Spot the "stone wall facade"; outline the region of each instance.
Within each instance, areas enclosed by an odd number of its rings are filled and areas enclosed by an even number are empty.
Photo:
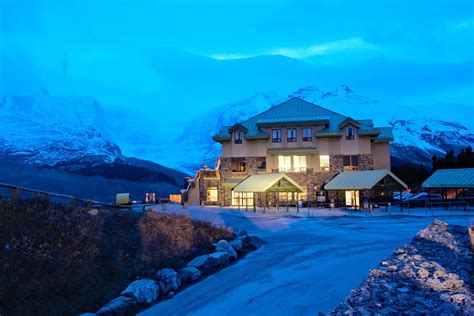
[[[306,200],[311,201],[315,201],[317,198],[317,192],[321,190],[322,185],[328,180],[335,174],[337,173],[336,171],[322,172],[314,172],[312,168],[308,168],[306,172],[295,172],[285,173],[291,178],[306,190]]]
[[[359,170],[373,170],[374,168],[374,158],[373,154],[361,154],[363,155],[359,155]]]
[[[258,168],[265,159],[265,157],[250,157],[240,158],[224,157],[221,159],[220,174],[220,179],[214,174],[207,174],[200,178],[199,188],[200,190],[200,198],[205,204],[210,205],[230,206],[232,197],[232,189],[227,187],[222,187],[222,182],[231,177],[243,177],[265,171]],[[317,200],[317,192],[321,190],[323,184],[339,172],[344,171],[343,159],[343,155],[330,155],[330,171],[320,172],[322,171],[315,171],[311,168],[307,168],[306,172],[287,172],[286,174],[306,190],[306,195],[305,199],[309,201],[313,201]],[[359,170],[372,170],[374,161],[372,154],[359,155]],[[207,201],[207,187],[214,186],[218,188],[219,196],[219,202],[214,202]],[[241,161],[245,163],[246,168],[245,172],[233,172],[232,167],[233,159]],[[255,195],[255,202],[259,204],[259,196]],[[273,203],[274,199],[272,194],[269,198]],[[272,172],[279,172],[275,168]]]

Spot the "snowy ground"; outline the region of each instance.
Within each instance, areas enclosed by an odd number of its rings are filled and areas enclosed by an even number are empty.
[[[318,312],[326,312],[336,307],[356,287],[365,279],[370,269],[376,267],[379,262],[390,255],[394,249],[410,241],[414,234],[438,217],[449,223],[465,225],[474,223],[474,213],[467,214],[462,211],[445,212],[438,210],[434,211],[435,216],[424,210],[410,210],[409,214],[393,210],[391,217],[385,212],[377,212],[372,214],[322,210],[313,212],[312,217],[308,217],[306,210],[299,212],[280,212],[279,217],[272,213],[237,212],[227,209],[190,207],[186,211],[175,205],[170,208],[170,212],[183,213],[195,218],[202,219],[248,231],[250,235],[257,235],[267,241],[266,245],[230,266],[212,275],[179,293],[171,300],[164,301],[144,311],[142,315],[269,315],[281,314],[302,315],[314,315]]]

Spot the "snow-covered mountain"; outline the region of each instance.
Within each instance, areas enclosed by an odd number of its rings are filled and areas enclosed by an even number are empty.
[[[111,163],[118,159],[123,158],[119,147],[108,139],[105,132],[105,123],[103,110],[94,98],[86,97],[53,97],[46,94],[45,95],[14,97],[4,97],[0,102],[0,153],[9,156],[15,156],[17,160],[40,166],[52,167],[61,165],[91,163]]]
[[[392,156],[401,162],[416,162],[430,166],[431,164],[431,159],[433,155],[441,156],[451,149],[458,151],[465,147],[474,145],[474,132],[465,126],[458,123],[445,121],[444,120],[429,118],[416,118],[418,119],[396,120],[392,120],[389,125],[393,127],[393,132],[395,140],[392,144]]]
[[[118,145],[113,142],[109,130],[109,118],[98,101],[90,97],[55,97],[45,93],[36,96],[4,97],[0,100],[0,182],[8,183],[55,192],[65,193],[85,198],[111,201],[117,192],[130,192],[135,199],[142,199],[146,192],[155,192],[159,197],[164,197],[171,193],[177,193],[183,186],[185,174],[153,162],[124,156]]]
[[[185,150],[185,154],[176,155],[183,161],[177,162],[180,167],[191,172],[201,164],[213,165],[216,156],[220,155],[220,146],[211,139],[221,126],[230,125],[244,120],[269,108],[289,98],[298,97],[340,113],[358,119],[373,119],[376,125],[393,126],[395,139],[392,145],[392,154],[395,163],[412,162],[430,166],[432,155],[442,155],[449,149],[457,150],[468,145],[474,146],[474,134],[470,128],[455,122],[435,118],[436,114],[430,113],[431,118],[426,118],[424,111],[416,111],[414,107],[403,106],[385,103],[378,100],[365,97],[356,93],[346,85],[341,85],[334,90],[324,91],[312,86],[303,87],[286,97],[279,96],[277,92],[257,94],[249,98],[229,104],[223,105],[205,113],[199,118],[188,124],[189,128],[186,129],[179,139]]]

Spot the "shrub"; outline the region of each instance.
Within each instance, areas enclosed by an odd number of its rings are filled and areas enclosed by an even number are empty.
[[[228,230],[182,216],[159,214],[155,212],[136,213],[128,210],[102,210],[97,213],[89,213],[90,207],[73,203],[66,205],[52,205],[37,198],[31,201],[26,201],[15,198],[9,201],[0,201],[0,314],[72,314],[96,310],[107,301],[117,295],[136,277],[164,267],[176,268],[186,263],[192,257],[209,251],[212,242],[231,238],[231,234]]]

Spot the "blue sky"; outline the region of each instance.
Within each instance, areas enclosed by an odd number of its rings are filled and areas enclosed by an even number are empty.
[[[280,54],[296,58],[305,58],[316,55],[329,56],[343,52],[365,53],[369,56],[380,55],[398,59],[422,61],[459,61],[473,58],[474,24],[473,1],[264,1],[127,1],[97,0],[93,1],[55,0],[46,1],[2,0],[2,36],[4,40],[13,41],[36,48],[44,44],[53,44],[56,50],[68,50],[89,47],[109,49],[114,48],[138,49],[154,44],[194,53],[223,58],[245,57],[266,54]]]
[[[175,95],[183,90],[193,90],[193,86],[177,88],[176,72],[194,78],[197,70],[204,72],[211,67],[201,65],[208,62],[202,56],[223,61],[249,59],[264,55],[280,55],[303,62],[308,67],[295,74],[295,86],[309,84],[328,87],[340,83],[348,84],[369,97],[399,100],[404,103],[419,103],[450,102],[474,105],[474,1],[434,1],[430,0],[394,1],[200,1],[46,0],[0,0],[0,49],[21,57],[32,68],[35,75],[50,92],[61,94],[85,94],[97,97],[103,102],[112,104],[129,103],[136,97],[144,104],[155,98],[167,99],[166,93]],[[231,91],[222,97],[201,101],[215,106],[264,90],[279,89],[287,83],[282,81],[262,83],[264,79],[250,87],[242,87],[240,93]],[[223,70],[229,63],[219,64],[218,74],[203,74],[202,94],[189,94],[189,98],[197,99],[214,92],[216,82],[211,78],[234,70]],[[281,61],[267,62],[269,73]],[[110,92],[114,87],[122,92],[114,94]],[[246,68],[249,76],[259,75]],[[260,63],[257,71],[266,71]],[[141,83],[133,87],[129,81]],[[312,71],[320,76],[308,75]],[[219,83],[218,88],[227,89]]]

